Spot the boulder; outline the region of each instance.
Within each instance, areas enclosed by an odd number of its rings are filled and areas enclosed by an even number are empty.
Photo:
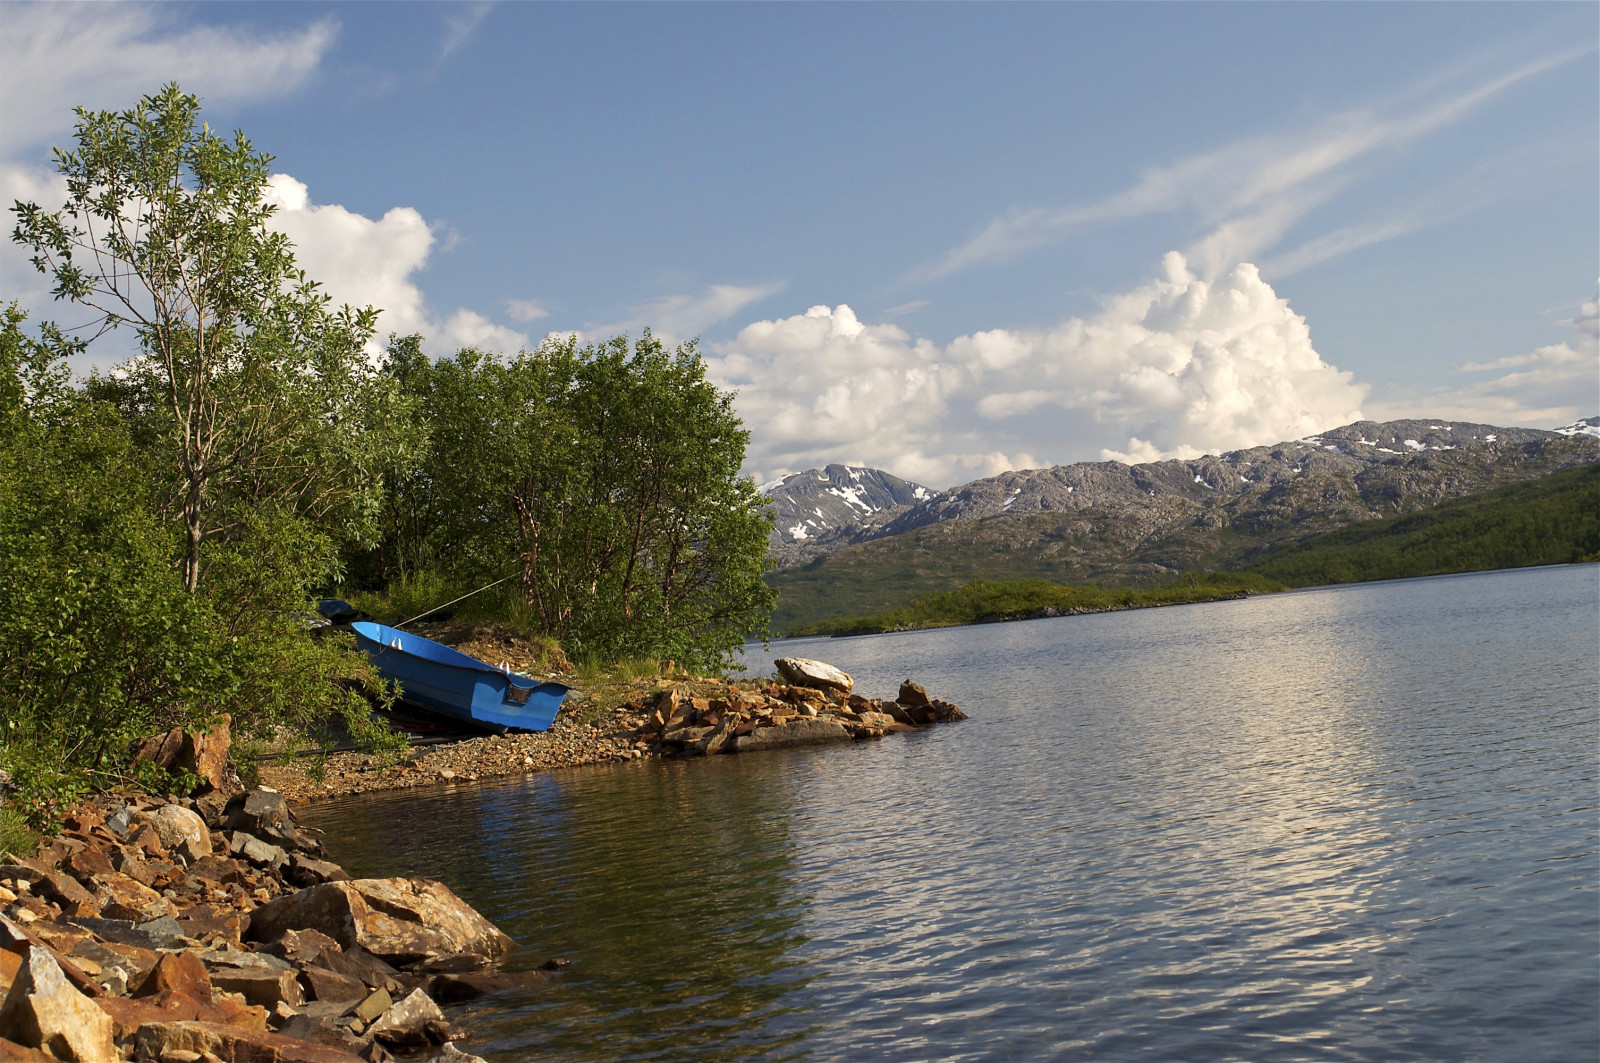
[[[775,661],[775,665],[785,680],[795,686],[838,691],[847,694],[853,689],[853,679],[846,673],[826,663],[804,658],[780,658]]]
[[[51,870],[38,877],[32,884],[33,892],[45,900],[58,904],[67,916],[94,916],[100,912],[93,896],[74,878],[64,872]]]
[[[302,976],[311,993],[313,999],[324,1002],[337,1002],[348,1003],[364,999],[368,995],[366,986],[358,979],[318,966],[307,966],[302,971]]]
[[[121,1058],[113,1039],[113,1022],[95,1002],[75,989],[68,981],[54,958],[44,948],[32,946],[0,1008],[0,1036],[27,1047],[41,1049],[60,1060],[78,1060],[98,1063]]]
[[[848,741],[852,738],[850,730],[841,722],[824,718],[802,718],[788,724],[758,728],[748,734],[737,737],[733,743],[735,750],[742,753],[770,749]]]
[[[143,923],[175,914],[176,909],[168,898],[124,873],[112,871],[102,876],[97,881],[97,908],[104,919],[122,920]]]
[[[134,1045],[136,1060],[152,1063],[172,1058],[178,1052],[209,1054],[228,1063],[364,1063],[361,1057],[342,1049],[265,1031],[255,1031],[200,1021],[149,1022],[138,1030]]]
[[[441,883],[427,879],[388,878],[325,883],[269,901],[252,912],[247,938],[271,943],[287,931],[313,929],[323,933],[347,949],[357,946],[391,963],[401,965],[452,953],[469,953],[494,959],[512,949],[513,942]]]
[[[924,687],[908,679],[902,682],[895,701],[908,710],[926,707],[930,705],[930,699]]]
[[[295,972],[291,970],[275,970],[264,967],[217,967],[211,971],[212,984],[223,991],[238,993],[249,1003],[272,1009],[280,1002],[296,1007],[305,1000]]]
[[[289,849],[319,850],[321,846],[310,837],[303,836],[297,827],[285,799],[278,792],[258,789],[239,794],[230,800],[223,813],[223,825],[231,831],[241,831]]]
[[[177,728],[147,738],[140,742],[135,752],[135,759],[149,762],[166,769],[186,769],[198,777],[195,793],[209,793],[223,787],[226,777],[226,763],[231,744],[230,717],[224,714],[218,724],[207,732],[196,733]]]
[[[289,855],[283,848],[269,843],[243,831],[235,831],[229,837],[228,851],[233,855],[244,859],[255,865],[269,868],[275,871],[287,866],[289,862]]]
[[[419,988],[384,1012],[365,1032],[375,1039],[391,1046],[422,1046],[430,1043],[429,1023],[445,1023],[444,1015],[435,1002]]]
[[[179,805],[169,804],[138,813],[137,821],[147,825],[154,831],[164,849],[171,853],[181,854],[191,863],[211,854],[211,843],[209,831],[199,815]]]
[[[167,992],[196,998],[207,1002],[211,1000],[212,981],[206,967],[200,958],[189,952],[165,953],[132,994],[136,998],[154,997]]]
[[[289,877],[294,884],[301,887],[307,887],[330,881],[348,881],[350,876],[344,869],[333,863],[316,859],[296,852],[290,858],[290,868]]]

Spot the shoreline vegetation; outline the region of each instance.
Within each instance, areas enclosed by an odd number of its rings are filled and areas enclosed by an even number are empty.
[[[830,636],[841,637],[1064,616],[1230,600],[1288,589],[1285,585],[1251,574],[1212,573],[1187,575],[1158,588],[1140,589],[1063,585],[1044,580],[976,581],[955,590],[917,597],[904,607],[879,614],[803,625],[787,633],[787,637]]]

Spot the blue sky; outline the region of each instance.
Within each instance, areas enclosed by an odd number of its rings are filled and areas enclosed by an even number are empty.
[[[677,341],[700,335],[714,377],[734,389],[753,436],[749,469],[762,478],[834,460],[876,465],[938,487],[1003,469],[1109,457],[1136,461],[1276,441],[1354,419],[1422,416],[1550,427],[1600,410],[1593,309],[1600,270],[1600,8],[1592,4],[1042,4],[1012,5],[344,4],[44,5],[5,3],[0,175],[4,197],[49,199],[48,148],[70,136],[70,106],[123,107],[169,78],[202,95],[212,124],[240,128],[277,157],[280,222],[334,296],[383,306],[386,327],[424,332],[436,354],[468,342],[509,351],[556,331],[595,336],[649,326]],[[20,257],[0,255],[2,294],[49,312]]]

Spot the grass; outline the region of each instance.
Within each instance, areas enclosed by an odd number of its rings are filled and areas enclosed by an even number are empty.
[[[795,629],[794,635],[848,635],[931,628],[1020,619],[1043,615],[1099,612],[1232,599],[1252,593],[1267,593],[1287,589],[1284,585],[1254,574],[1232,573],[1190,574],[1157,588],[1139,589],[1072,586],[1041,580],[977,581],[955,590],[920,596],[901,608],[874,615],[825,621]]]
[[[0,805],[0,852],[8,852],[23,856],[31,856],[38,843],[38,836],[30,830],[22,813],[8,805]]]

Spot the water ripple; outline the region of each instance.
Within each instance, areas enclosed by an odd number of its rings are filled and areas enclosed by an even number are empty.
[[[821,656],[851,671],[867,694],[888,695],[907,674],[971,710],[971,721],[874,743],[683,763],[614,765],[436,794],[374,795],[310,809],[332,852],[356,873],[441,876],[525,945],[519,963],[564,953],[576,962],[560,983],[535,997],[483,1001],[461,1017],[487,1036],[475,1049],[490,1059],[698,1060],[793,1059],[1574,1060],[1600,1055],[1600,841],[1597,836],[1596,566],[1586,566],[1327,589],[1232,603],[781,646],[785,653]]]

